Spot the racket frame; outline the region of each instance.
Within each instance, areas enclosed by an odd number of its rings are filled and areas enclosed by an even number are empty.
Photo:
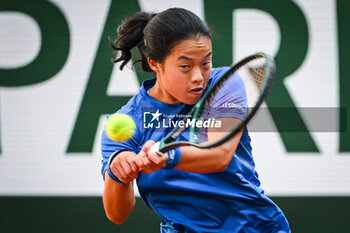
[[[160,141],[158,151],[164,153],[172,149],[183,146],[192,146],[203,149],[209,149],[220,145],[226,142],[238,133],[244,129],[244,128],[256,113],[261,105],[264,101],[268,95],[272,86],[276,69],[276,66],[273,58],[269,55],[262,52],[260,52],[249,56],[243,59],[239,62],[234,65],[213,84],[204,94],[200,99],[194,106],[184,119],[186,121],[190,118],[197,121],[203,110],[203,106],[207,99],[219,83],[223,82],[240,68],[252,60],[259,58],[265,58],[267,64],[264,66],[267,68],[265,74],[265,80],[257,102],[245,119],[232,131],[230,132],[222,138],[216,141],[210,143],[200,144],[194,142],[196,139],[196,128],[192,127],[190,130],[190,141],[175,141],[178,136],[188,128],[178,126],[168,134],[165,138]]]

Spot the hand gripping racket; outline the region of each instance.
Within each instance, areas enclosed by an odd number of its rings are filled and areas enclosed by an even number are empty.
[[[164,138],[152,146],[151,151],[164,153],[177,147],[186,146],[193,146],[204,149],[216,147],[224,143],[233,137],[243,129],[256,113],[263,102],[266,98],[272,86],[275,72],[275,63],[273,59],[270,55],[260,52],[245,58],[233,66],[211,86],[194,106],[188,115],[183,119],[184,124],[180,124]],[[189,141],[183,141],[175,140],[187,129],[189,129]],[[209,140],[211,132],[219,132],[213,140]]]

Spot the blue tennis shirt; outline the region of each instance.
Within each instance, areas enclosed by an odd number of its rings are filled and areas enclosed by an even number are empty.
[[[225,171],[205,174],[199,174],[173,169],[162,169],[156,172],[148,174],[140,173],[137,182],[139,192],[146,205],[152,209],[161,219],[161,232],[261,232],[265,233],[276,232],[291,232],[288,223],[283,213],[269,198],[264,195],[264,191],[259,187],[260,183],[253,159],[248,132],[245,128],[232,160]],[[150,96],[146,93],[155,83],[155,78],[144,82],[138,93],[124,106],[117,112],[130,115],[134,119],[137,126],[136,133],[130,140],[123,142],[115,142],[110,140],[103,131],[101,141],[102,163],[102,176],[108,167],[108,160],[111,155],[120,151],[128,150],[137,154],[148,140],[160,141],[172,130],[173,122],[179,116],[185,115],[193,107],[185,104],[175,105],[161,103]],[[213,69],[207,89],[229,68],[225,67]],[[237,82],[231,91],[241,91],[242,79],[237,74]],[[188,140],[189,134],[186,130],[178,140]]]

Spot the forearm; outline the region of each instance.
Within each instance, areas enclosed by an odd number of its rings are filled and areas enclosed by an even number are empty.
[[[105,173],[105,185],[103,195],[103,202],[105,211],[107,216],[109,220],[115,223],[120,224],[124,222],[128,217],[134,208],[135,202],[134,192],[132,182],[126,183],[127,184],[122,183],[118,183],[114,181],[109,177],[107,173]]]
[[[217,147],[209,149],[201,149],[194,147],[190,146],[181,148],[181,158],[179,164],[175,167],[177,169],[190,172],[201,173],[209,173],[222,171],[226,169],[232,159],[241,137],[241,133],[240,133],[234,137],[234,138],[223,144]]]

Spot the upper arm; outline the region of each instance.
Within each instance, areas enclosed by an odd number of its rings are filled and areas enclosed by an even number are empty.
[[[226,136],[230,133],[227,129],[232,129],[233,125],[237,125],[241,123],[241,120],[237,118],[220,118],[222,125],[221,130],[213,130],[210,132],[208,132],[208,143],[213,142],[221,139]],[[227,164],[231,161],[233,156],[240,141],[242,134],[242,130],[235,135],[235,136],[219,146],[218,147],[221,151],[220,153]]]

